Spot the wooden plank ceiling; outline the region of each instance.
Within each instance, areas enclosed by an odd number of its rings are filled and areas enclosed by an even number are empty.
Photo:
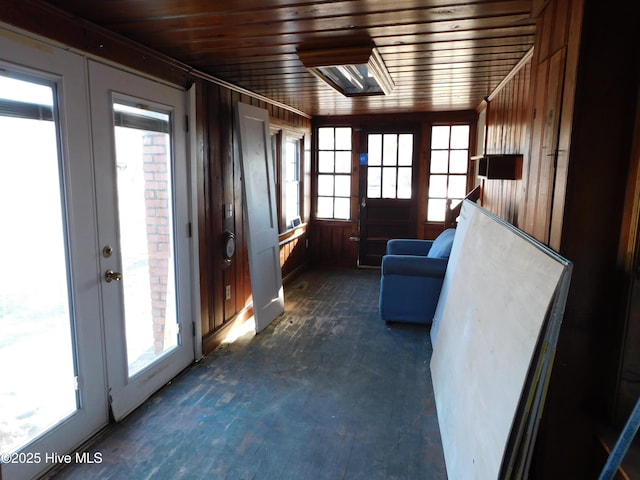
[[[313,116],[419,111],[474,110],[534,44],[535,21],[531,16],[531,0],[268,0],[48,0],[52,5],[97,24],[186,64],[202,72],[292,107]],[[296,53],[298,49],[355,45],[366,41],[374,41],[396,85],[390,95],[348,99],[326,86],[304,68]]]

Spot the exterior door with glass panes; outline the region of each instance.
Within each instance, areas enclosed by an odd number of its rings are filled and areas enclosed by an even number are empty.
[[[186,147],[186,93],[181,90],[90,61],[89,71],[98,210],[99,237],[109,396],[112,415],[117,421],[131,411],[187,366],[194,358],[191,306],[191,268],[189,246],[190,231]]]
[[[415,238],[417,233],[417,190],[418,140],[419,136],[415,130],[407,129],[366,133],[366,154],[361,156],[360,195],[360,217],[359,266],[379,266],[386,249],[386,242],[392,238]]]
[[[0,36],[0,258],[0,364],[2,372],[0,383],[0,477],[13,480],[34,478],[56,464],[55,454],[65,454],[100,430],[108,421],[103,341],[99,308],[100,296],[96,255],[97,233],[86,90],[85,59],[73,53],[52,47],[37,49],[16,34]]]

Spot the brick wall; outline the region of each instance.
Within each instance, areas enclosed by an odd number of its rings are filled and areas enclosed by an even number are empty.
[[[147,237],[149,257],[149,273],[151,297],[153,324],[154,348],[156,355],[164,350],[165,327],[167,304],[167,289],[169,269],[169,263],[172,257],[171,238],[170,181],[170,159],[168,149],[168,136],[162,133],[145,135],[144,143],[144,162],[145,194]]]

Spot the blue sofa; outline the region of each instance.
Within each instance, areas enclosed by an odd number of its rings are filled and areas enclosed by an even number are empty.
[[[379,311],[381,319],[388,323],[393,322],[401,322],[421,324],[431,324],[435,312],[455,235],[455,229],[451,228],[441,233],[435,240],[401,239],[393,239],[388,241],[385,254],[382,259],[379,304]]]

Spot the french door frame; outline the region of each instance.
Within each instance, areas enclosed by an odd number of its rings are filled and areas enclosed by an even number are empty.
[[[18,450],[20,454],[16,462],[4,462],[0,465],[2,478],[13,479],[33,478],[53,465],[45,455],[52,452],[67,453],[101,429],[108,421],[105,366],[101,314],[97,308],[101,303],[96,247],[98,243],[93,184],[94,173],[91,158],[90,132],[86,114],[88,101],[86,83],[86,64],[83,56],[57,48],[33,48],[33,40],[12,32],[0,37],[0,67],[34,77],[38,77],[54,82],[56,87],[59,129],[59,149],[61,153],[62,181],[68,236],[68,256],[70,267],[71,304],[79,407],[74,413]],[[46,352],[33,352],[42,355],[42,362],[46,361]],[[43,238],[43,248],[46,248],[46,234]]]
[[[107,375],[111,413],[116,420],[120,420],[181,371],[194,360],[194,344],[191,290],[191,264],[189,228],[190,219],[188,183],[187,117],[186,112],[188,98],[184,91],[90,60],[88,69],[91,92],[91,112],[94,131],[94,159],[96,166],[96,187],[100,250],[108,246],[114,247],[113,256],[100,255],[101,272],[121,269],[120,237],[116,179],[116,159],[113,114],[113,104],[116,100],[129,99],[138,101],[147,108],[161,108],[171,112],[171,158],[172,196],[169,200],[169,208],[173,210],[174,265],[175,271],[179,341],[175,348],[132,377],[128,375],[126,332],[123,306],[124,302],[122,282],[110,282],[103,278],[101,283],[102,287],[107,367]]]
[[[100,136],[108,136],[113,129],[92,133],[91,95],[97,92],[90,82],[89,64],[100,65],[84,55],[31,36],[15,28],[0,24],[0,68],[53,83],[56,91],[63,192],[68,243],[73,341],[77,380],[78,409],[56,425],[17,450],[17,459],[32,458],[32,462],[7,462],[5,455],[0,463],[0,478],[16,480],[33,478],[53,467],[56,461],[44,455],[51,453],[62,455],[71,452],[109,423],[109,388],[114,386],[113,372],[122,368],[117,365],[109,367],[111,344],[118,341],[108,326],[104,309],[110,309],[104,296],[104,276],[101,235],[106,228],[100,224],[100,199],[95,186],[105,179],[96,170],[95,148],[99,148]],[[195,163],[190,161],[190,152],[196,148],[194,115],[187,117],[186,113],[195,109],[195,88],[190,93],[181,90],[181,114],[176,119],[182,140],[179,147],[185,152],[176,177],[184,191],[175,206],[179,247],[176,262],[189,267],[175,270],[183,289],[179,294],[179,315],[185,315],[181,334],[186,347],[177,363],[171,354],[162,358],[163,364],[154,372],[144,370],[134,378],[142,387],[127,379],[123,383],[140,391],[122,398],[116,419],[120,419],[172,378],[194,359],[201,357],[201,346],[194,341],[194,336],[200,339],[199,302],[196,207],[197,195],[197,172]],[[124,95],[144,96],[143,92],[128,89],[142,77],[121,70],[120,89]],[[166,88],[177,89],[161,82],[143,79],[142,84],[154,83]],[[33,352],[44,356],[42,361],[46,361],[46,352]]]

